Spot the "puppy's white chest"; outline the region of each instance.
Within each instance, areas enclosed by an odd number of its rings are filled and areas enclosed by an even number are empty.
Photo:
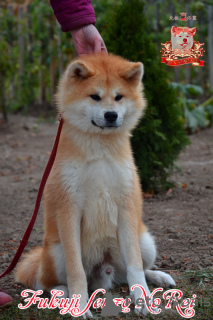
[[[109,159],[101,160],[92,161],[87,163],[79,162],[65,163],[62,169],[62,176],[65,188],[70,195],[72,200],[77,206],[85,212],[91,211],[93,214],[102,214],[107,215],[113,221],[113,216],[117,215],[118,206],[122,202],[122,198],[131,192],[133,180],[132,168],[131,164],[126,161],[122,163],[110,161]]]

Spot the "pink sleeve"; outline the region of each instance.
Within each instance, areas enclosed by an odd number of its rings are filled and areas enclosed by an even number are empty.
[[[95,13],[93,7],[91,3],[91,0],[50,0],[50,3],[54,11],[54,13],[57,19],[61,26],[61,30],[64,32],[71,30],[84,25],[91,24],[95,24],[96,20],[95,17]]]

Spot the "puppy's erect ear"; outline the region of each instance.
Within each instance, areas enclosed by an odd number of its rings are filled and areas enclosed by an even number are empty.
[[[141,82],[144,72],[144,68],[142,63],[140,62],[135,63],[131,62],[128,62],[118,72],[119,76],[129,82],[136,86]]]
[[[77,78],[80,79],[80,78],[84,79],[94,75],[95,73],[95,72],[89,65],[82,61],[74,61],[69,67],[68,73],[69,77],[73,78]]]
[[[176,32],[179,28],[175,26],[172,26],[171,30],[171,34],[177,33]]]
[[[194,36],[196,33],[196,27],[190,29],[190,33]]]

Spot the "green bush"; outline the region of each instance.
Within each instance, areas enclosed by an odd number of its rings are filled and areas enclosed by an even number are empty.
[[[158,57],[156,46],[151,39],[147,27],[144,9],[144,3],[140,0],[126,0],[114,7],[109,15],[108,12],[106,17],[107,23],[103,35],[105,41],[109,52],[112,52],[132,61],[142,61],[145,68],[145,73],[143,81],[145,88],[145,96],[148,103],[148,107],[145,115],[133,133],[132,144],[135,159],[141,179],[143,190],[148,191],[153,190],[157,191],[160,187],[167,188],[171,185],[168,181],[169,175],[180,152],[189,142],[189,140],[184,130],[183,121],[181,118],[181,111],[178,107],[176,91],[169,85],[165,68]]]

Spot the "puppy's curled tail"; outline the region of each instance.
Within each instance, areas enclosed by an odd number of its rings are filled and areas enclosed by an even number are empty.
[[[42,251],[42,247],[37,247],[24,255],[24,259],[19,263],[17,269],[16,268],[15,278],[16,282],[18,282],[22,283],[28,287],[29,288],[34,288],[35,286],[38,271],[39,263],[41,256]]]

